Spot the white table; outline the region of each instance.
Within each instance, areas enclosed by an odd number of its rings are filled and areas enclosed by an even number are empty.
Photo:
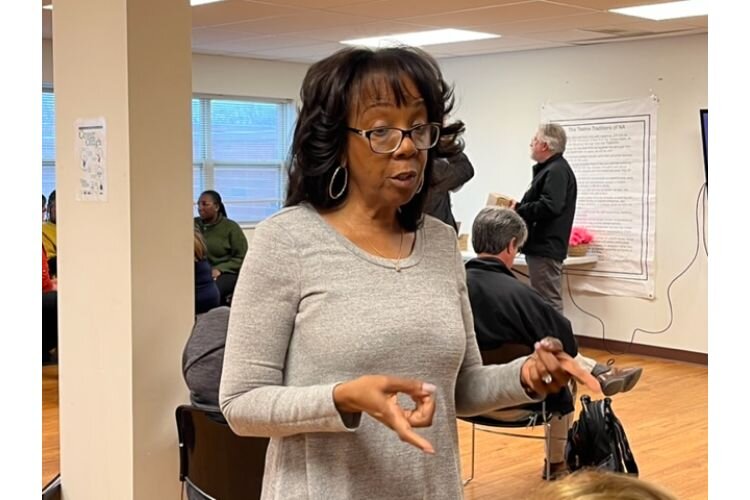
[[[567,257],[563,262],[563,267],[580,267],[595,264],[598,260],[597,255],[587,255],[580,257]],[[514,263],[513,267],[521,267],[525,268],[528,267],[525,258],[524,254],[518,254],[514,260]],[[475,252],[465,251],[461,251],[464,262],[476,257]]]

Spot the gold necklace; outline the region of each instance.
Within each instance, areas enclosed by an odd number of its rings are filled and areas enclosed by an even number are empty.
[[[401,226],[400,231],[400,238],[398,255],[397,256],[395,266],[396,271],[400,273],[401,269],[401,257],[403,244],[404,232],[403,228]],[[366,236],[364,239],[370,248],[379,256],[384,259],[394,260],[388,257],[387,257],[380,252],[371,242]],[[344,222],[354,234],[354,230],[350,224],[346,220]]]
[[[401,271],[400,261],[401,263],[401,254],[402,250],[404,233],[403,228],[401,228],[400,237],[399,249],[398,254],[396,259],[395,268],[397,272]],[[368,245],[381,257],[390,260],[394,260],[385,256],[377,250],[367,238]]]

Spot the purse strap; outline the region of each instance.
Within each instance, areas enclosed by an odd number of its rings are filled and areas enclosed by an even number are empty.
[[[617,448],[621,459],[625,468],[625,472],[638,476],[639,471],[623,427],[621,423],[614,413],[609,405],[607,405],[608,414],[615,434]]]

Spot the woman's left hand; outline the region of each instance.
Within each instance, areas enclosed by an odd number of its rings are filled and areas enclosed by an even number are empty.
[[[220,270],[216,268],[212,268],[212,277],[215,281],[221,274],[221,272]]]
[[[559,339],[547,337],[541,341],[535,344],[535,351],[524,364],[521,371],[521,377],[523,386],[541,396],[558,392],[567,385],[572,376],[594,393],[601,393],[601,387],[594,377],[583,368],[571,357],[563,351],[563,347]]]

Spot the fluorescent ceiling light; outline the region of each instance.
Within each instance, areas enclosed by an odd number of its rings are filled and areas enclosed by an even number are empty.
[[[224,0],[190,0],[190,4],[191,6],[195,6],[202,5],[222,1]]]
[[[341,41],[342,44],[375,47],[385,47],[403,45],[420,46],[486,39],[498,38],[502,35],[455,29],[441,29],[437,30],[387,35],[382,36]]]
[[[609,10],[610,12],[648,19],[657,21],[699,16],[708,15],[708,0],[685,0],[665,3],[612,9]]]

